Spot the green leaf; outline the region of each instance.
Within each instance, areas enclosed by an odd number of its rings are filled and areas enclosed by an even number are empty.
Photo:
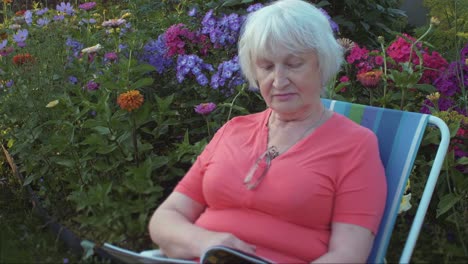
[[[463,158],[459,158],[456,162],[457,164],[462,165],[468,165],[468,157],[461,157]]]
[[[152,84],[153,84],[154,80],[153,78],[144,78],[140,79],[130,85],[130,88],[134,90],[138,89],[142,87],[149,86]]]
[[[56,160],[55,163],[69,168],[73,168],[75,163],[73,160],[69,160],[64,159],[60,160]]]
[[[452,138],[455,137],[455,136],[458,131],[460,127],[460,122],[455,122],[457,123],[452,123],[448,125],[450,133],[450,137]]]
[[[100,134],[102,135],[106,135],[110,134],[110,129],[107,127],[100,126],[96,126],[96,127],[91,128],[96,131]]]
[[[108,154],[112,152],[118,148],[117,144],[110,144],[108,145],[100,145],[96,151],[96,153],[103,154]]]
[[[23,186],[27,186],[28,185],[33,181],[34,181],[39,178],[40,178],[41,175],[39,174],[30,174],[24,181]]]
[[[155,71],[156,69],[155,67],[149,64],[142,64],[144,63],[137,65],[132,67],[131,70],[132,73],[142,73],[144,74]]]
[[[445,213],[449,210],[454,207],[454,205],[463,197],[461,196],[455,195],[454,193],[450,193],[445,195],[440,199],[440,200],[437,207],[437,214],[436,216],[437,218]]]
[[[433,93],[437,91],[435,87],[433,85],[427,84],[416,84],[415,87],[416,88],[421,91],[428,93],[428,94]]]
[[[151,158],[152,166],[152,170],[157,169],[166,165],[169,163],[169,158],[166,156],[154,156]]]

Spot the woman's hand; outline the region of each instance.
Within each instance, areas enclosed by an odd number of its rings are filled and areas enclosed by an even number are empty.
[[[255,246],[247,243],[241,240],[232,234],[228,233],[213,232],[209,232],[209,233],[206,237],[202,239],[200,246],[200,256],[209,248],[213,246],[223,245],[224,246],[240,250],[241,251],[252,254],[255,254]]]
[[[174,192],[165,200],[155,212],[150,222],[149,227],[150,235],[153,241],[158,244],[163,253],[169,257],[189,259],[200,257],[208,248],[217,245],[222,245],[240,250],[249,253],[255,253],[255,246],[248,244],[231,234],[206,230],[193,224],[200,215],[206,209],[203,205],[180,193]]]

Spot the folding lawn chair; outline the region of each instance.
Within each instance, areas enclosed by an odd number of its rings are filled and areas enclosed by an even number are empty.
[[[426,213],[449,145],[450,135],[447,125],[439,118],[431,115],[369,106],[326,99],[322,99],[323,104],[328,108],[349,118],[359,124],[372,130],[378,138],[380,154],[385,169],[388,187],[386,205],[379,230],[376,236],[372,250],[367,263],[384,263],[386,253],[398,213],[403,194],[410,174],[425,130],[428,124],[433,125],[441,131],[441,140],[415,216],[400,259],[398,263],[409,263],[414,248]],[[158,250],[143,251],[141,254],[148,256],[161,254]]]
[[[388,190],[385,211],[367,263],[383,263],[398,213],[401,200],[419,148],[423,135],[428,123],[437,127],[441,133],[441,140],[428,178],[413,222],[400,259],[398,263],[409,263],[414,248],[438,178],[450,141],[450,134],[447,125],[439,118],[432,115],[388,109],[344,102],[326,99],[322,99],[323,104],[330,109],[347,117],[359,124],[372,130],[378,136],[380,155],[385,168]]]

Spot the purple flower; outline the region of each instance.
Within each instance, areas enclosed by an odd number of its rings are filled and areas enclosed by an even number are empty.
[[[113,52],[109,52],[105,53],[104,57],[104,61],[107,62],[113,62],[117,61],[118,57],[117,53]]]
[[[88,11],[92,9],[96,6],[96,2],[87,2],[82,4],[81,5],[80,3],[79,8],[83,10]]]
[[[202,26],[201,33],[209,35],[210,40],[214,45],[215,48],[223,48],[221,47],[232,45],[236,43],[239,35],[239,31],[242,25],[245,20],[245,16],[240,16],[234,13],[229,15],[224,15],[219,19],[213,16],[213,10],[209,10],[205,15],[202,21]]]
[[[3,40],[0,44],[0,50],[4,49],[8,43],[8,40],[7,39]]]
[[[69,76],[69,78],[68,78],[70,83],[75,85],[76,84],[78,83],[78,79],[74,76]]]
[[[69,259],[67,258],[63,258],[63,262],[64,264],[68,264],[69,263]]]
[[[32,17],[32,12],[29,10],[27,10],[24,14],[24,18],[26,23],[29,25],[31,25],[33,20]]]
[[[65,3],[63,2],[57,5],[56,6],[56,10],[60,12],[66,13],[68,15],[73,15],[74,13],[73,6],[69,3]]]
[[[14,85],[14,81],[12,80],[10,80],[6,82],[6,87],[10,88],[11,87]]]
[[[29,33],[27,29],[20,29],[22,30],[18,30],[17,33],[13,35],[13,40],[17,43],[23,43],[25,42],[27,38]]]
[[[197,8],[193,7],[193,8],[189,10],[188,14],[191,18],[192,17],[196,16],[198,11]]]
[[[66,41],[66,46],[70,47],[72,52],[73,53],[75,57],[79,56],[79,55],[81,51],[84,47],[84,45],[78,41],[75,40],[69,37]]]
[[[220,63],[218,67],[218,71],[212,76],[210,85],[213,89],[217,89],[221,87],[226,87],[231,89],[230,93],[234,92],[231,90],[236,86],[245,83],[244,79],[242,77],[238,60],[238,56],[236,56],[231,60]]]
[[[49,9],[47,7],[43,9],[41,9],[36,11],[35,13],[37,16],[41,16],[45,14]]]
[[[64,20],[64,15],[55,15],[53,18],[54,21],[60,21]]]
[[[157,72],[160,74],[169,67],[173,65],[173,60],[167,56],[168,47],[167,49],[165,38],[165,34],[159,35],[157,40],[150,40],[143,48],[143,52],[141,56],[141,60],[155,67]]]
[[[49,24],[50,23],[50,19],[46,18],[41,18],[37,20],[37,24],[39,27],[43,27]]]
[[[17,43],[18,47],[22,47],[21,48],[26,46],[26,44],[25,42],[27,38],[29,33],[27,29],[18,30],[16,34],[13,35],[13,40]]]
[[[256,4],[250,5],[247,9],[247,11],[248,13],[256,11],[262,8],[264,5],[260,3],[258,3]]]
[[[100,86],[100,84],[95,82],[92,80],[88,82],[86,86],[86,88],[90,91],[98,90]]]
[[[333,31],[335,32],[339,32],[339,27],[337,23],[333,21],[329,15],[324,9],[320,8],[319,9],[322,13],[328,20]]]
[[[176,77],[179,83],[183,82],[186,76],[190,73],[195,77],[198,83],[202,86],[206,86],[208,83],[208,79],[202,70],[214,71],[212,65],[204,63],[202,59],[196,55],[192,54],[192,55],[178,55],[176,70],[177,70]]]
[[[202,103],[196,106],[195,107],[194,109],[196,113],[203,115],[207,115],[211,113],[216,108],[216,104],[211,102],[207,103]]]

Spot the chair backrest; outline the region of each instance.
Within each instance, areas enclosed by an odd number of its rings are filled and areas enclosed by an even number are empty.
[[[322,99],[322,103],[328,108],[349,118],[359,124],[370,129],[376,134],[379,144],[380,156],[384,166],[387,180],[388,191],[385,210],[378,233],[376,235],[372,251],[368,259],[368,263],[383,263],[394,226],[405,187],[410,174],[425,130],[428,123],[433,117],[430,115],[369,106],[326,99]],[[448,147],[448,129],[443,131],[444,143],[438,146],[442,146],[441,155],[435,157],[441,165]],[[416,235],[412,235],[410,243],[405,249],[408,261],[410,257],[420,230],[420,226],[410,231],[416,232]],[[421,225],[427,209],[420,206],[419,205],[418,210]],[[428,204],[433,192],[433,186],[429,186],[429,197],[424,198]],[[440,172],[440,167],[435,169],[435,182]],[[423,212],[419,213],[420,208]]]

